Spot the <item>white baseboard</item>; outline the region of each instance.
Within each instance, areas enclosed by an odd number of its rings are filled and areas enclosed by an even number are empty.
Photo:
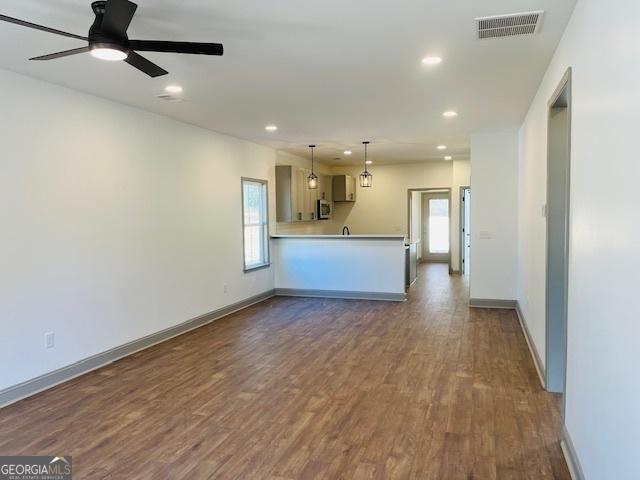
[[[546,372],[534,342],[529,331],[518,301],[516,301],[516,311],[520,325],[529,349],[532,358],[540,381],[543,389],[546,389]]]
[[[570,472],[572,480],[586,480],[585,476],[572,440],[568,431],[565,425],[563,425],[563,439],[561,442],[561,447]]]

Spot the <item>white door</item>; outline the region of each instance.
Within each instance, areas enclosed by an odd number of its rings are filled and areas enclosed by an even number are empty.
[[[422,257],[424,261],[448,263],[450,258],[450,205],[448,193],[424,193],[423,198],[422,241]]]
[[[464,275],[469,275],[470,271],[470,242],[471,238],[470,225],[470,189],[466,188],[463,192],[463,227],[462,238],[463,244],[462,248],[463,256],[462,270]]]

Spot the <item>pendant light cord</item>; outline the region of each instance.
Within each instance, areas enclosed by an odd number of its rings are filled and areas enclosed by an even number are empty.
[[[369,142],[363,142],[365,148],[364,163],[365,170],[363,171],[366,173],[368,173],[367,166],[367,147]]]
[[[309,145],[309,147],[311,150],[312,169],[312,174],[314,174],[314,151],[315,145]]]

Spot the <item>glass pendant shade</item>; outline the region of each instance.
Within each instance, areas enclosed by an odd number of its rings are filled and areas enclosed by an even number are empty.
[[[363,144],[365,149],[364,154],[364,163],[365,167],[363,172],[359,175],[360,183],[360,187],[367,188],[372,187],[372,175],[367,169],[367,147],[370,142],[364,140]]]
[[[318,187],[318,176],[315,174],[314,169],[314,151],[315,145],[308,145],[311,150],[311,172],[307,177],[307,185],[309,189],[317,189]]]
[[[360,174],[359,179],[360,177],[360,186],[364,188],[371,187],[372,187],[372,174],[369,172],[365,170],[364,172]]]
[[[311,174],[308,175],[307,180],[308,188],[311,189],[317,189],[318,185],[318,177],[312,170]]]

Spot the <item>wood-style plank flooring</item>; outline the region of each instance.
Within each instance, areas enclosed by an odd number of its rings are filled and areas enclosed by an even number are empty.
[[[559,397],[542,391],[522,333],[513,311],[469,309],[466,283],[462,277],[448,275],[446,265],[422,265],[407,303],[294,298],[275,298],[0,410],[0,454],[73,455],[74,479],[447,479],[570,479],[559,445],[560,430]]]

